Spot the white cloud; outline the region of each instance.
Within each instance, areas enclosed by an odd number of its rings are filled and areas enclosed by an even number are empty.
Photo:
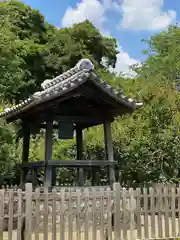
[[[138,30],[157,30],[164,29],[176,19],[176,12],[172,10],[164,11],[163,12],[164,0],[124,0],[122,4],[120,5],[121,7],[122,14],[121,27],[129,29]]]
[[[121,18],[120,26],[123,28],[137,30],[146,30],[148,31],[164,29],[176,19],[176,12],[172,10],[164,11],[163,12],[164,0],[100,0],[79,0],[79,1],[74,8],[70,7],[67,9],[62,20],[62,27],[69,27],[76,23],[79,23],[88,19],[100,30],[102,34],[106,35],[110,35],[110,29],[105,28],[107,21],[108,21],[106,12],[110,10],[110,11],[119,14],[119,18]],[[136,76],[135,72],[130,69],[130,66],[141,62],[129,56],[129,54],[121,49],[120,53],[117,56],[117,61],[115,69],[110,69],[117,73],[124,72],[128,76]]]
[[[128,52],[125,52],[120,46],[119,49],[119,53],[117,55],[117,59],[115,67],[116,68],[108,67],[107,62],[105,58],[103,58],[101,63],[107,68],[108,68],[110,72],[113,72],[121,75],[125,77],[135,77],[137,75],[135,71],[133,71],[131,67],[134,65],[136,65],[140,66],[141,64],[141,62],[140,61],[133,58],[129,56]]]
[[[77,3],[75,8],[69,7],[68,8],[65,13],[62,20],[62,26],[65,27],[71,27],[73,24],[82,22],[86,20],[90,20],[101,32],[104,35],[110,35],[110,30],[106,28],[104,26],[108,19],[106,16],[106,12],[109,10],[113,10],[115,11],[119,10],[119,6],[115,0],[81,0],[81,1]]]
[[[79,23],[84,21],[88,19],[89,20],[98,28],[103,31],[104,30],[103,27],[104,22],[107,20],[105,16],[105,6],[100,1],[96,0],[82,0],[79,4],[78,2],[75,8],[69,7],[68,8],[66,11],[62,20],[62,26],[70,27],[71,26],[76,23]]]
[[[129,56],[129,54],[122,49],[120,49],[120,53],[117,54],[117,60],[116,65],[114,69],[111,68],[110,70],[116,73],[123,73],[124,76],[131,77],[135,77],[136,75],[136,74],[131,68],[131,66],[136,64],[140,64],[140,61],[137,60]]]
[[[107,33],[108,30],[103,27],[108,20],[106,14],[110,10],[116,12],[116,14],[119,14],[119,18],[121,18],[120,25],[123,28],[137,30],[160,30],[165,28],[176,20],[176,11],[172,10],[163,11],[164,4],[164,0],[100,0],[79,0],[79,1],[74,8],[70,7],[67,9],[62,20],[62,26],[70,27],[75,23],[81,22],[87,19],[89,20],[98,28],[103,32]]]
[[[111,0],[105,0],[101,1],[97,0],[82,0],[81,2],[77,3],[75,8],[69,7],[66,11],[62,20],[62,26],[65,27],[71,27],[74,23],[79,23],[86,20],[87,19],[91,21],[101,32],[102,33],[107,35],[109,33],[107,29],[104,28],[104,24],[106,23],[107,19],[105,15],[108,10],[114,10],[118,12],[119,12],[120,8],[120,6],[117,1]],[[114,69],[111,68],[110,70],[117,73],[124,72],[125,77],[126,76],[133,76],[137,75],[130,69],[130,65],[132,65],[138,63],[138,61],[130,57],[128,53],[124,51],[120,48],[120,52],[117,56],[117,61],[116,65]]]

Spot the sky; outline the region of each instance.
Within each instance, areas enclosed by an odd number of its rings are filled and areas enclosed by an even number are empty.
[[[142,41],[142,39],[147,39],[161,31],[166,30],[170,24],[175,24],[180,22],[180,0],[21,0],[26,4],[39,10],[45,17],[46,21],[58,27],[71,27],[74,23],[78,23],[88,19],[98,28],[103,35],[108,36],[112,36],[116,38],[118,42],[118,47],[120,52],[117,56],[117,61],[115,69],[115,72],[120,72],[122,71],[131,75],[135,74],[129,69],[130,65],[145,61],[146,56],[142,54],[142,51],[148,47]]]

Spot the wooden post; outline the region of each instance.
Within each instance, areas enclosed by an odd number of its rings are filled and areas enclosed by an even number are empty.
[[[48,166],[48,161],[52,160],[52,141],[53,125],[53,121],[51,120],[47,120],[46,125],[45,143],[45,184],[46,186],[50,186],[52,182],[52,167]]]
[[[56,174],[57,170],[56,172],[56,167],[53,167],[52,170],[52,186],[55,186],[56,184],[56,176],[57,172]]]
[[[120,184],[118,183],[114,183],[113,185],[113,189],[115,193],[114,209],[114,227],[113,225],[115,234],[115,239],[121,239],[120,232]]]
[[[95,186],[96,184],[96,167],[93,167],[91,168],[92,172],[92,186]]]
[[[22,158],[22,163],[27,163],[29,158],[29,154],[30,138],[30,127],[28,123],[24,122],[23,123],[23,143]],[[24,168],[23,170],[22,168],[21,179],[21,184],[23,184],[25,180],[26,176],[28,172],[28,169]]]
[[[95,186],[100,185],[100,175],[99,177],[100,168],[96,167],[92,167],[92,186]]]
[[[27,240],[31,240],[32,238],[32,222],[33,218],[32,217],[32,185],[31,183],[27,183],[25,187],[26,190],[25,195],[25,237],[26,235],[25,239]]]
[[[111,130],[111,121],[107,120],[106,120],[104,124],[104,135],[105,147],[107,152],[108,160],[110,161],[114,161],[114,157],[113,146]],[[110,166],[112,167],[109,167],[109,178],[110,184],[113,184],[115,181],[115,172],[114,167]]]
[[[83,135],[82,128],[81,128],[77,126],[76,127],[76,140],[77,156],[77,160],[83,160]],[[79,168],[78,171],[77,178],[78,176],[78,185],[83,186],[84,184],[84,173],[83,168]]]
[[[37,168],[33,168],[31,169],[32,179],[32,183],[33,187],[37,187],[38,186],[38,182],[37,177],[38,179],[37,172]]]

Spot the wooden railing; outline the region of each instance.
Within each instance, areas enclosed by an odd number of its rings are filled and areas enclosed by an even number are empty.
[[[34,191],[31,184],[26,184],[26,189],[24,192],[19,189],[0,189],[0,240],[16,240],[23,240],[22,229],[25,222],[25,240],[33,239],[38,240],[42,239],[79,240],[99,240],[126,239],[130,240],[135,239],[174,239],[180,237],[180,188],[166,185],[156,185],[151,188],[124,189],[116,182],[111,190],[109,187],[71,188],[54,188],[50,191],[46,188],[38,188]]]

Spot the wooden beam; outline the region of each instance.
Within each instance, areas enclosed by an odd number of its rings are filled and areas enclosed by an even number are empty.
[[[46,186],[50,186],[52,182],[52,167],[50,167],[48,163],[52,160],[52,141],[53,125],[53,121],[51,120],[47,120],[46,125],[45,143],[45,167],[46,165],[45,170],[45,184]]]
[[[103,124],[104,120],[105,122],[105,117],[99,116],[56,116],[55,115],[54,120],[62,121],[63,122],[67,122],[82,123],[94,123],[92,122],[96,123]]]
[[[114,160],[113,144],[112,140],[111,127],[111,121],[107,120],[106,120],[104,124],[104,137],[105,143],[108,159],[109,162],[113,162]],[[113,184],[115,181],[115,172],[114,167],[110,166],[109,169],[109,178],[110,184]]]
[[[104,123],[104,122],[107,117],[98,116],[94,117],[90,116],[59,116],[55,115],[57,116],[53,119],[62,122],[73,122],[79,124],[81,124],[81,128],[83,129],[99,125]],[[42,129],[46,128],[46,124],[42,124],[44,123],[40,124],[40,128],[42,128]],[[54,124],[53,127],[53,129],[58,129],[58,125],[56,124]],[[111,121],[113,122],[114,120],[115,119],[111,117]],[[110,116],[109,117],[110,119]]]
[[[97,123],[93,122],[94,123],[90,122],[89,123],[87,122],[83,123],[81,123],[81,128],[83,129],[92,127],[102,124],[102,122],[95,122]],[[46,124],[43,123],[39,125],[41,129],[46,129]],[[54,128],[55,130],[59,129],[58,125],[56,124],[54,124],[53,126],[53,130]],[[113,122],[114,120],[112,117],[111,121]],[[74,126],[74,131],[76,128],[76,126]]]
[[[20,168],[20,169],[27,168],[44,168],[45,166],[45,161],[37,161],[39,162],[34,162],[22,163],[18,165]]]
[[[110,166],[114,166],[118,165],[116,161],[111,161],[95,160],[91,161],[93,160],[50,160],[52,161],[48,161],[48,165],[54,167],[60,168],[63,167],[68,167],[72,168],[77,167],[81,168],[82,167],[93,167]],[[21,168],[27,167],[28,168],[36,168],[41,167],[39,168],[45,167],[45,161],[41,161],[37,162],[32,162],[21,164],[18,166]]]
[[[46,129],[46,124],[43,123],[39,125],[41,129]],[[58,129],[58,124],[53,124],[53,129],[57,129],[56,130]]]
[[[78,125],[76,128],[76,142],[77,156],[77,160],[79,160],[83,159],[83,134],[82,127],[81,129]],[[77,169],[77,174],[78,172],[77,176],[78,180],[78,185],[83,186],[84,184],[84,173],[83,168],[79,168],[81,169]]]
[[[23,122],[23,142],[22,157],[22,163],[28,163],[29,158],[29,154],[30,140],[30,127],[28,123],[27,122]],[[21,183],[24,183],[26,176],[28,172],[28,169],[24,169],[21,173]]]

